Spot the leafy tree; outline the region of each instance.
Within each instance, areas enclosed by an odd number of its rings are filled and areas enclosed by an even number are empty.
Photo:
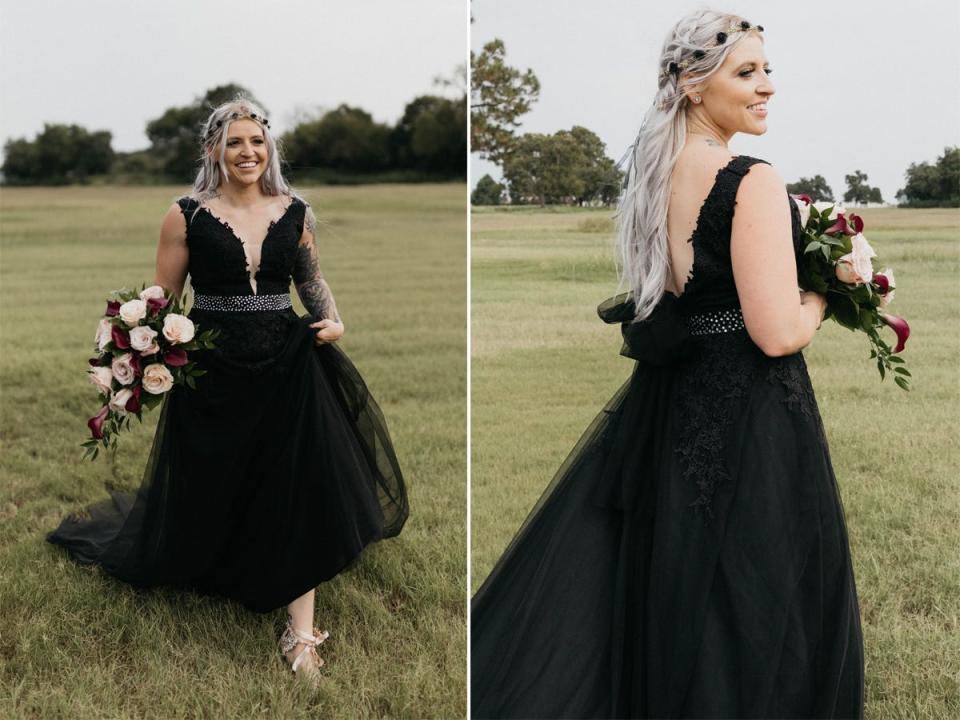
[[[466,174],[467,139],[466,132],[466,96],[456,100],[426,94],[416,98],[407,105],[403,115],[391,133],[391,140],[393,164],[398,167],[424,170],[462,177]]]
[[[504,190],[504,185],[495,181],[489,174],[485,174],[478,182],[476,187],[471,194],[471,203],[478,206],[489,205],[500,205],[502,194]]]
[[[85,182],[90,175],[107,172],[114,158],[111,142],[112,136],[109,131],[90,132],[79,125],[45,124],[43,129],[32,142],[22,139],[8,141],[5,145],[5,160],[2,168],[7,184],[66,184],[76,182]]]
[[[385,125],[374,121],[371,115],[362,109],[343,104],[314,121],[300,124],[282,138],[287,160],[291,166],[316,167],[355,172],[374,172],[388,169],[390,165],[390,141],[391,129]]]
[[[805,194],[810,196],[814,202],[825,201],[834,201],[834,196],[833,192],[822,175],[817,174],[812,178],[801,177],[799,181],[787,184],[787,192],[791,194]]]
[[[471,53],[471,147],[483,157],[501,165],[514,139],[514,131],[519,125],[519,117],[528,112],[539,96],[540,82],[530,68],[522,72],[506,64],[505,60],[506,50],[502,40],[495,39],[486,44],[479,54]]]
[[[582,203],[598,199],[608,204],[614,201],[619,194],[622,174],[605,154],[605,145],[592,131],[576,125],[570,131],[562,130],[552,135],[528,134],[519,137],[504,160],[504,176],[508,184],[512,201],[516,203],[538,202],[542,204],[555,203]]]
[[[906,186],[898,191],[896,195],[899,205],[907,207],[931,207],[935,206],[954,207],[960,206],[960,147],[947,147],[933,166],[926,162],[911,163],[905,174],[907,181]]]
[[[269,112],[248,90],[237,84],[231,83],[211,88],[189,105],[169,108],[159,117],[148,122],[146,132],[151,144],[151,151],[161,158],[164,173],[177,180],[187,182],[193,179],[196,173],[200,155],[199,136],[203,125],[212,110],[222,103],[231,101],[238,95],[242,95],[261,107],[269,118]]]
[[[865,204],[869,202],[883,202],[879,188],[873,187],[867,185],[868,176],[859,170],[855,170],[854,174],[845,175],[845,181],[847,185],[847,190],[844,194],[843,199],[844,203],[853,202],[857,204]]]

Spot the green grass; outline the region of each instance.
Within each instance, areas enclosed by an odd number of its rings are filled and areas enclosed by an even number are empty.
[[[900,287],[890,311],[907,317],[913,331],[904,354],[913,376],[911,393],[902,392],[889,377],[881,384],[866,338],[827,322],[805,353],[826,430],[846,512],[865,634],[868,718],[960,718],[960,462],[955,446],[958,435],[960,264],[960,211],[953,209],[910,210],[863,209],[867,235],[884,263],[893,267]],[[475,208],[472,223],[472,587],[476,590],[583,430],[629,374],[633,362],[621,357],[619,327],[602,324],[595,312],[597,304],[617,291],[609,211]]]
[[[152,282],[156,242],[163,212],[184,187],[82,187],[2,190],[0,265],[0,383],[2,390],[0,478],[0,717],[246,717],[464,717],[466,678],[465,464],[466,188],[460,184],[310,189],[304,193],[318,215],[321,261],[348,329],[341,345],[359,367],[385,414],[409,488],[411,516],[400,536],[369,547],[356,568],[317,588],[317,624],[333,633],[324,650],[327,677],[316,696],[293,681],[277,650],[276,641],[285,611],[256,616],[237,604],[169,590],[137,592],[98,570],[78,567],[43,537],[65,514],[107,496],[104,487],[137,487],[158,413],[122,437],[115,464],[105,455],[93,463],[79,461],[86,420],[96,409],[96,395],[84,376],[96,323],[109,290]]]

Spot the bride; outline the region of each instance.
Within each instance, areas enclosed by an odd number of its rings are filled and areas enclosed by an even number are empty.
[[[600,316],[623,327],[623,354],[636,360],[632,375],[587,429],[472,600],[472,709],[474,718],[643,717],[863,717],[863,650],[859,609],[845,521],[824,429],[801,349],[811,343],[825,312],[825,297],[798,289],[797,260],[803,251],[799,212],[776,169],[762,159],[732,153],[727,145],[736,133],[765,134],[769,102],[775,93],[760,26],[730,14],[699,9],[680,20],[666,38],[660,58],[659,90],[637,138],[618,214],[618,248],[630,292],[601,304]]]
[[[217,329],[216,348],[191,355],[205,371],[194,390],[176,385],[164,399],[148,463],[137,493],[119,493],[90,507],[86,517],[69,516],[46,539],[67,548],[77,562],[100,565],[105,571],[135,586],[173,585],[236,600],[260,614],[286,606],[288,618],[279,646],[295,674],[316,684],[323,661],[314,649],[329,636],[313,628],[315,587],[350,566],[369,543],[399,534],[408,514],[405,486],[382,414],[353,364],[335,344],[345,331],[334,298],[317,262],[315,217],[308,203],[292,192],[280,171],[281,158],[264,113],[245,98],[217,106],[204,125],[200,168],[191,194],[171,205],[161,224],[154,283],[180,296],[189,273],[194,296],[189,317],[203,329]],[[289,292],[291,279],[309,315],[301,317],[293,310]]]

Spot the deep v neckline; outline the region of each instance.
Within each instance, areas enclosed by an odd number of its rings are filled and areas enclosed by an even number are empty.
[[[245,261],[245,269],[248,283],[252,282],[256,283],[261,269],[265,250],[268,241],[275,227],[285,219],[296,202],[296,198],[292,198],[279,218],[271,219],[260,245],[260,260],[257,265],[255,272],[251,273],[252,263],[247,251],[247,245],[228,222],[219,217],[207,206],[203,204],[199,205],[200,209],[204,210],[211,219],[227,230],[233,239],[238,242]],[[252,295],[258,295],[258,289],[251,285]]]
[[[680,289],[680,294],[676,295],[669,291],[667,291],[677,299],[685,297],[690,287],[696,276],[695,270],[697,263],[697,256],[696,247],[694,240],[699,234],[705,210],[716,192],[719,185],[719,180],[722,175],[741,155],[735,155],[722,167],[717,172],[715,178],[707,195],[700,207],[696,220],[694,229],[690,237],[686,242],[690,244],[693,256],[688,273],[683,285]]]

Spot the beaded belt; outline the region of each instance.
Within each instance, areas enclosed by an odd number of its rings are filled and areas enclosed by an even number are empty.
[[[738,331],[745,328],[740,308],[730,308],[692,315],[688,319],[688,325],[691,335],[703,335]]]
[[[207,295],[195,293],[193,307],[202,310],[235,311],[260,311],[281,310],[292,307],[292,303],[289,293],[255,295]]]

